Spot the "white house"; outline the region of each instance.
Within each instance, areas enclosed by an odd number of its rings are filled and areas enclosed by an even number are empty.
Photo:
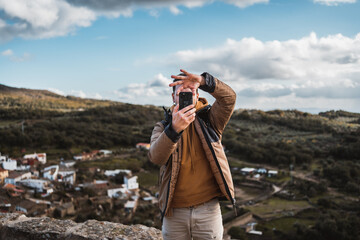
[[[244,175],[247,175],[252,173],[257,169],[253,168],[250,168],[246,167],[241,169],[241,173]]]
[[[112,197],[119,198],[123,198],[121,197],[126,196],[131,193],[130,192],[126,187],[125,184],[123,186],[119,188],[107,189],[107,193],[108,197],[114,198]]]
[[[60,165],[64,165],[64,166],[69,168],[74,166],[76,163],[77,162],[72,160],[68,160],[66,161],[62,161],[61,160]]]
[[[29,170],[31,166],[29,165],[21,165],[17,167],[16,170],[19,171],[29,171]]]
[[[138,189],[139,187],[139,183],[138,185],[137,178],[139,177],[135,176],[129,178],[126,176],[124,176],[124,183],[129,190]]]
[[[108,150],[103,150],[105,149],[101,150],[100,149],[99,153],[104,155],[105,156],[111,155],[112,153],[112,151]]]
[[[262,174],[266,174],[267,170],[264,168],[259,168],[258,170],[257,168],[257,173]]]
[[[157,203],[158,201],[158,199],[157,198],[152,196],[147,196],[149,197],[143,197],[143,198],[144,201],[148,201],[152,203],[153,204]]]
[[[9,176],[6,178],[5,179],[4,184],[9,183],[15,185],[20,181],[23,179],[30,179],[31,177],[31,172],[23,172],[11,171],[10,173],[9,171]]]
[[[128,200],[125,204],[124,206],[125,210],[133,212],[135,212],[135,211],[137,207],[138,202],[137,200],[133,201]]]
[[[41,195],[42,197],[46,197],[50,195],[50,194],[54,192],[53,188],[49,187],[44,187],[43,189],[43,193]]]
[[[4,156],[0,156],[0,165],[1,165],[3,169],[10,170],[16,170],[17,168],[17,161],[15,160],[13,160]]]
[[[80,155],[77,155],[73,156],[73,159],[77,161],[81,161],[83,157],[82,157],[81,153]]]
[[[126,175],[130,175],[132,174],[131,170],[123,169],[118,169],[114,170],[105,170],[105,173],[104,174],[109,177],[110,176],[114,176],[120,173],[125,173]]]
[[[46,180],[38,179],[24,179],[19,181],[22,185],[35,189],[42,192],[44,191],[44,187],[45,187],[50,183]]]
[[[276,176],[278,173],[278,171],[274,170],[269,170],[268,173],[268,177]]]
[[[66,167],[67,166],[61,165],[60,165],[58,173],[57,180],[60,182],[65,182],[69,183],[73,185],[75,183],[76,179],[76,173],[75,169]]]
[[[43,177],[48,179],[51,180],[56,180],[57,178],[57,177],[59,170],[59,166],[57,165],[54,165],[44,168],[43,173]]]
[[[33,154],[28,154],[24,155],[24,157],[22,158],[27,159],[37,159],[40,163],[45,164],[46,162],[46,153],[35,153]]]

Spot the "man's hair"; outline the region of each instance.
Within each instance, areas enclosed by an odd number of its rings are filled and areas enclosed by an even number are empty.
[[[186,76],[186,74],[182,73],[181,73],[176,76]],[[179,86],[177,85],[175,86],[173,86],[173,93],[175,93],[176,86]],[[180,80],[180,79],[174,79],[173,82],[181,81]],[[198,89],[195,91],[198,92]]]

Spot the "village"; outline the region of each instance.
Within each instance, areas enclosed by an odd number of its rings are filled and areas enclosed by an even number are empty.
[[[91,218],[104,219],[105,215],[110,213],[116,218],[110,218],[114,221],[131,224],[137,208],[149,206],[156,209],[157,205],[156,195],[139,186],[138,177],[128,169],[112,169],[88,168],[85,174],[102,176],[102,180],[80,181],[76,177],[80,169],[75,168],[76,163],[96,160],[112,156],[113,152],[109,150],[95,150],[74,155],[72,160],[59,159],[58,164],[48,164],[46,153],[25,154],[22,158],[13,159],[8,156],[0,154],[0,211],[10,213],[19,212],[31,217],[40,217],[44,216],[81,221]],[[232,167],[232,173],[245,179],[235,185],[261,188],[268,197],[277,190],[274,186],[265,185],[261,179],[277,176],[278,171],[261,168],[246,167],[240,168]],[[261,232],[255,230],[256,220],[246,212],[241,218],[237,217],[236,222],[241,224],[249,234],[261,235]],[[245,199],[243,195],[239,195],[243,205],[254,204],[254,198]],[[146,152],[149,148],[149,143],[137,143],[136,148]],[[225,226],[228,229],[235,224],[229,224]]]
[[[60,159],[58,164],[47,165],[47,157],[46,153],[25,154],[22,158],[13,159],[8,156],[0,154],[0,211],[10,213],[19,212],[31,217],[38,217],[47,216],[59,218],[67,218],[79,221],[97,217],[101,218],[105,214],[113,211],[120,218],[119,221],[130,220],[139,205],[144,205],[149,204],[156,205],[157,199],[148,192],[140,189],[137,176],[133,175],[132,171],[127,169],[110,169],[106,170],[98,168],[89,168],[87,174],[95,173],[102,176],[102,180],[95,180],[87,182],[77,180],[77,174],[80,170],[75,168],[75,163],[83,161],[90,161],[107,157],[112,156],[112,151],[108,150],[95,150],[88,153],[84,153],[74,156],[72,160],[66,160]],[[143,149],[149,148],[148,144],[139,143],[136,147]],[[76,215],[78,219],[74,219]]]

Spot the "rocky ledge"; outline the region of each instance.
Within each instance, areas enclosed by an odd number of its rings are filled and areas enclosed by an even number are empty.
[[[26,217],[25,215],[17,213],[0,213],[0,240],[41,240],[39,239],[48,240],[56,239],[73,240],[113,240],[158,239],[162,239],[161,231],[155,228],[149,227],[142,225],[134,225],[130,226],[112,222],[91,220],[81,223],[77,223],[71,220],[61,220],[45,217]]]

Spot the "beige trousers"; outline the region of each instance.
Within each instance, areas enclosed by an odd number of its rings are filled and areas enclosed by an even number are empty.
[[[222,217],[219,203],[218,199],[214,199],[195,207],[177,208],[173,208],[173,216],[169,217],[164,216],[162,228],[162,233],[164,240],[188,240],[207,239],[205,240],[214,239],[223,239],[223,232]]]

